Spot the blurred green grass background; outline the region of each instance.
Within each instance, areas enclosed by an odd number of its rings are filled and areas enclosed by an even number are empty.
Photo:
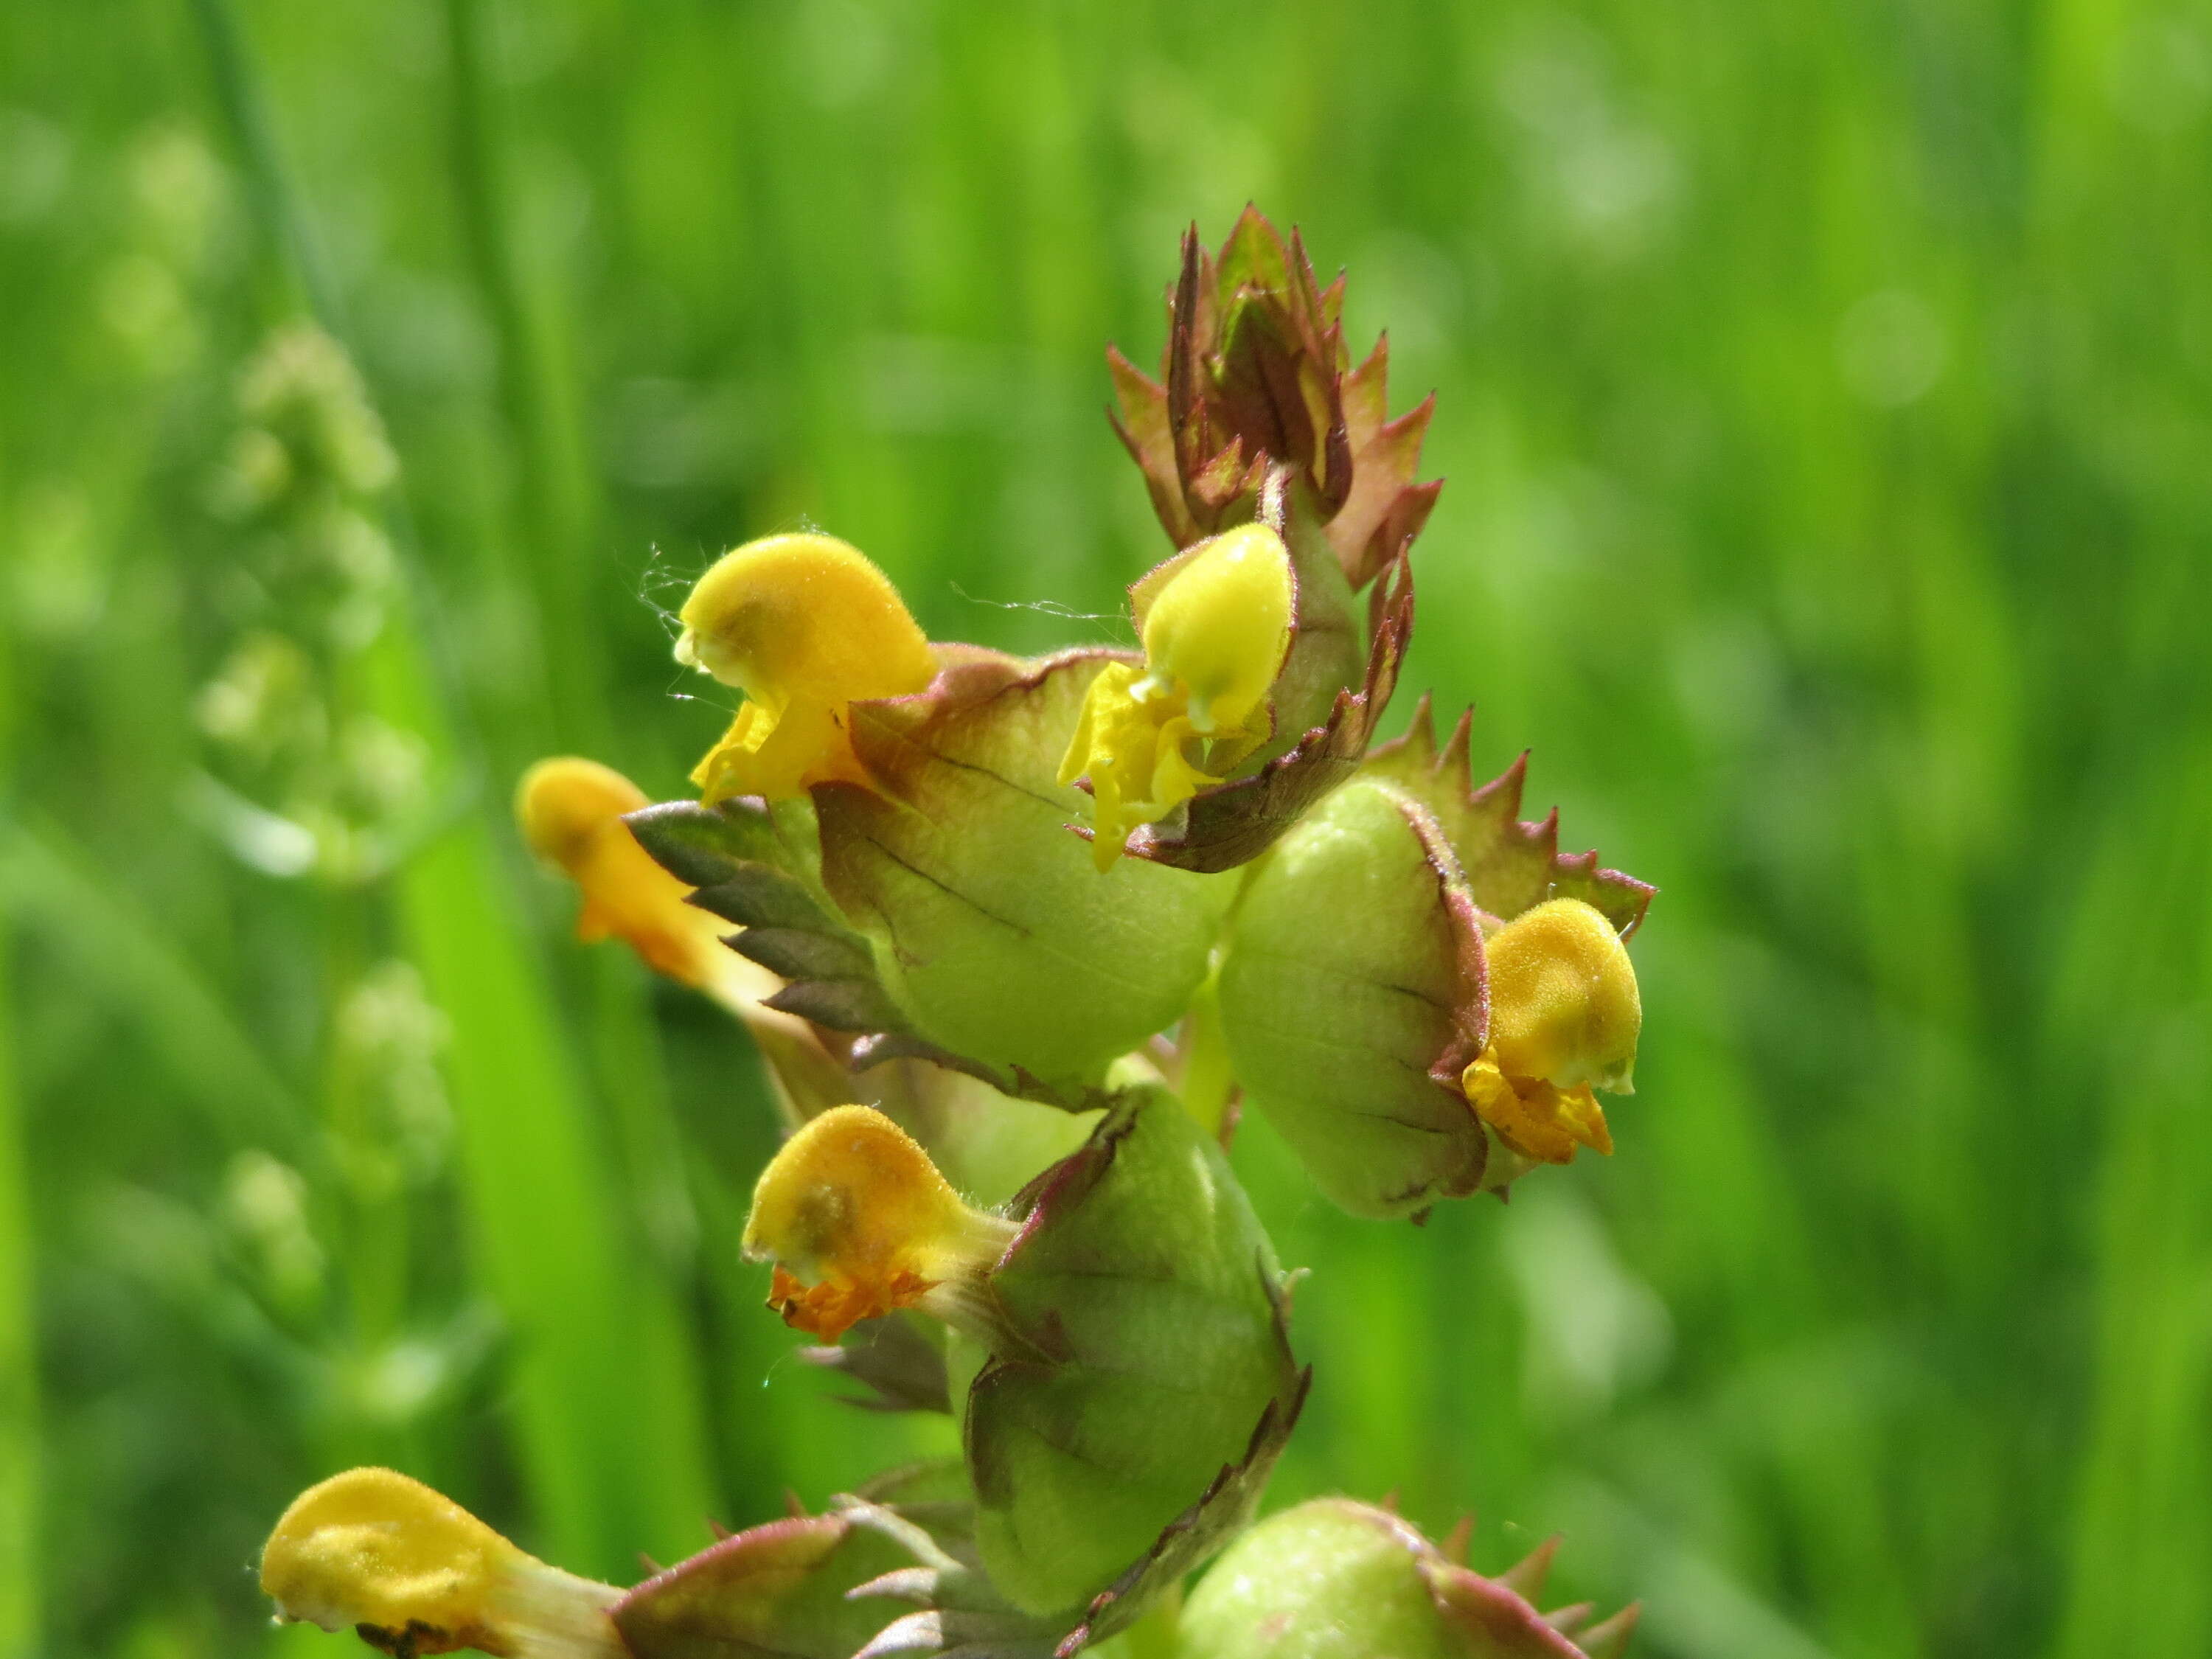
[[[1249,197],[1350,274],[1352,336],[1389,327],[1399,407],[1437,390],[1428,470],[1451,481],[1419,552],[1422,624],[1407,684],[1477,708],[1479,763],[1534,747],[1532,803],[1662,891],[1638,948],[1650,1019],[1638,1095],[1613,1114],[1620,1153],[1411,1230],[1354,1224],[1322,1208],[1261,1124],[1236,1154],[1289,1261],[1317,1389],[1274,1494],[1389,1493],[1434,1528],[1473,1508],[1482,1567],[1562,1529],[1566,1591],[1648,1604],[1641,1651],[1662,1656],[2188,1655],[2212,1651],[2212,1161],[2205,941],[2212,936],[2212,15],[2202,0],[1869,0],[994,7],[926,0],[393,0],[365,8],[85,0],[0,12],[0,1655],[338,1654],[327,1638],[268,1629],[247,1564],[292,1492],[349,1462],[398,1462],[572,1568],[617,1577],[703,1543],[702,1516],[746,1524],[949,1443],[944,1426],[856,1414],[797,1364],[732,1241],[773,1129],[750,1054],[713,1011],[565,938],[569,898],[527,868],[504,821],[510,781],[538,754],[582,749],[672,794],[721,712],[682,697],[661,611],[723,546],[808,520],[857,541],[894,574],[932,634],[1022,648],[1117,634],[1120,588],[1164,549],[1102,412],[1106,340],[1150,362],[1182,225],[1218,239]],[[401,470],[341,538],[335,605],[226,514],[243,373],[311,305],[354,352]]]

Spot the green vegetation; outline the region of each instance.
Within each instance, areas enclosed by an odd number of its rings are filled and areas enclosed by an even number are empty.
[[[1419,550],[1421,626],[1404,684],[1477,708],[1478,764],[1533,743],[1531,801],[1662,890],[1637,949],[1648,1017],[1636,1095],[1608,1112],[1619,1148],[1496,1205],[1444,1206],[1421,1235],[1331,1209],[1254,1114],[1234,1158],[1299,1287],[1302,1348],[1328,1357],[1269,1500],[1390,1492],[1431,1533],[1474,1508],[1481,1567],[1563,1529],[1562,1589],[1648,1607],[1638,1651],[1682,1656],[2191,1654],[2212,1650],[2212,10],[2182,5],[1413,4],[1005,9],[890,0],[403,0],[354,7],[118,0],[0,11],[0,1652],[155,1659],[345,1651],[313,1632],[272,1633],[245,1564],[294,1492],[350,1462],[397,1462],[567,1567],[612,1577],[777,1511],[941,1446],[943,1424],[854,1413],[790,1352],[734,1240],[775,1131],[756,1064],[719,1011],[566,939],[570,894],[531,871],[505,818],[513,780],[540,754],[587,750],[669,797],[726,719],[669,660],[665,608],[714,553],[747,536],[818,522],[882,563],[932,635],[1025,649],[1068,631],[1032,603],[1069,595],[1103,640],[1125,629],[1121,587],[1168,550],[1103,415],[1108,339],[1149,366],[1182,226],[1218,238],[1249,196],[1350,276],[1355,349],[1387,323],[1401,399],[1437,389],[1426,468],[1450,480]],[[252,432],[298,416],[283,387],[332,371],[283,331],[316,310],[362,372],[324,477],[258,479]]]

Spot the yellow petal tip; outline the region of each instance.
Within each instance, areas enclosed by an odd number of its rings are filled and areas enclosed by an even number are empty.
[[[260,1581],[283,1620],[310,1622],[333,1632],[360,1626],[382,1631],[423,1632],[415,1652],[434,1653],[481,1644],[493,1637],[490,1607],[495,1583],[523,1554],[493,1529],[427,1486],[387,1468],[363,1468],[331,1477],[305,1492],[285,1511],[264,1548]]]
[[[536,855],[574,880],[583,896],[575,931],[584,942],[620,937],[654,971],[696,987],[708,984],[720,968],[726,924],[685,902],[691,889],[657,864],[631,833],[623,817],[649,804],[644,792],[621,773],[577,756],[540,761],[526,771],[517,790],[516,815],[526,841]]]

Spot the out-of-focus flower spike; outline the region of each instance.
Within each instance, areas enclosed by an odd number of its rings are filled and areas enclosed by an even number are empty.
[[[945,1181],[921,1146],[883,1114],[865,1106],[836,1107],[803,1126],[759,1177],[743,1239],[747,1257],[776,1264],[769,1302],[788,1324],[832,1342],[861,1320],[915,1306],[989,1339],[1000,1334],[983,1281],[1018,1231],[1014,1223],[969,1206]]]
[[[465,1510],[421,1483],[387,1468],[364,1468],[333,1476],[301,1495],[280,1519],[263,1550],[261,1588],[276,1603],[280,1621],[311,1622],[333,1633],[352,1628],[372,1647],[410,1659],[472,1649],[510,1659],[633,1659],[607,1615],[623,1594],[615,1587],[573,1576],[530,1556]]]
[[[870,781],[849,744],[846,709],[852,701],[909,695],[927,686],[937,667],[930,646],[887,577],[857,550],[833,537],[800,532],[760,538],[725,554],[696,583],[681,611],[677,659],[745,693],[746,700],[725,735],[692,775],[708,805],[738,794],[785,799],[832,779],[866,786]]]

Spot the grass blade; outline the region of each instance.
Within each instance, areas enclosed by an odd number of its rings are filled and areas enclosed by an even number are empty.
[[[6,953],[0,951],[0,1651],[23,1655],[37,1651],[40,1619],[39,1503],[40,1449],[35,1315],[20,1105],[15,1091]]]
[[[63,963],[151,1048],[180,1095],[199,1109],[219,1140],[229,1150],[258,1146],[282,1152],[295,1146],[308,1113],[294,1091],[232,1017],[222,997],[118,889],[83,866],[56,831],[24,823],[0,845],[0,896],[52,960]]]

